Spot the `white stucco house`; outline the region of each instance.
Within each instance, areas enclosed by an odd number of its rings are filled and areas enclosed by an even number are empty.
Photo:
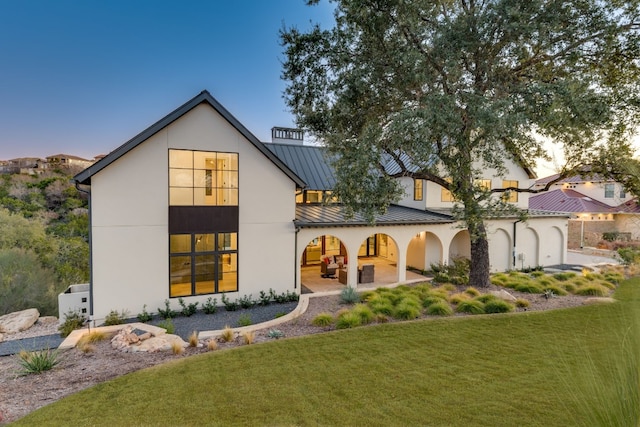
[[[469,235],[447,212],[454,204],[449,194],[434,183],[403,179],[406,196],[371,225],[358,216],[346,220],[341,205],[317,203],[330,193],[334,180],[328,156],[322,147],[302,145],[302,133],[293,129],[273,128],[273,143],[262,143],[205,90],[76,176],[77,187],[90,193],[91,280],[90,295],[92,317],[98,321],[112,310],[128,310],[131,314],[139,313],[145,304],[152,310],[169,299],[176,308],[179,296],[187,302],[201,302],[224,293],[231,299],[272,289],[276,292],[300,292],[308,270],[319,276],[322,255],[340,256],[340,283],[358,287],[358,267],[362,260],[381,259],[395,270],[394,282],[404,282],[408,266],[427,270],[432,263],[445,263],[454,257],[470,255]],[[488,221],[492,270],[497,271],[528,266],[562,264],[566,259],[567,215],[531,212],[526,224],[511,217]],[[489,170],[486,185],[529,187],[536,176],[515,162],[507,177],[495,177]],[[513,194],[511,201],[524,209],[528,206],[527,193]]]

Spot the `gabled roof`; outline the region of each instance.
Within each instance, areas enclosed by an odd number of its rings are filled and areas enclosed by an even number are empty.
[[[318,146],[278,143],[265,143],[264,145],[270,150],[303,180],[307,185],[306,190],[327,191],[332,190],[335,185],[336,181],[330,155],[324,147]]]
[[[623,203],[612,209],[618,213],[627,213],[640,214],[640,204],[639,204],[637,199],[633,200],[631,200]]]
[[[604,178],[597,174],[595,174],[586,178],[580,175],[576,175],[562,179],[554,184],[572,183],[595,182],[613,182],[613,180]],[[536,180],[535,185],[545,185],[549,182],[554,180],[558,178],[560,174],[556,174]]]
[[[303,228],[324,227],[349,226],[369,226],[371,225],[360,213],[355,213],[354,218],[346,219],[344,206],[337,204],[330,205],[314,204],[298,204],[296,207],[296,217],[295,221],[296,225]],[[432,224],[450,223],[455,222],[451,216],[434,212],[395,205],[390,205],[386,213],[375,217],[375,224],[379,226],[384,225],[409,225]]]
[[[580,212],[591,213],[608,213],[612,212],[612,208],[605,204],[576,191],[568,189],[558,189],[534,195],[529,198],[529,208],[539,210],[559,212],[572,212],[576,213]]]
[[[198,95],[193,98],[113,151],[103,158],[74,177],[75,181],[81,184],[91,184],[91,177],[169,125],[180,118],[199,105],[205,103],[210,106],[219,113],[219,114],[293,181],[300,187],[305,187],[306,183],[298,176],[284,163],[268,149],[258,139],[212,96],[208,91],[204,90]]]

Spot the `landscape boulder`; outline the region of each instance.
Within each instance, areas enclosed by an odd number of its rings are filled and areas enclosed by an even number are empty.
[[[499,289],[501,290],[496,290],[490,291],[490,294],[496,297],[509,302],[514,302],[518,299],[517,298],[505,290],[503,289]]]
[[[22,332],[33,326],[40,316],[39,310],[32,308],[21,311],[11,313],[1,316],[0,317],[0,332],[7,334]]]

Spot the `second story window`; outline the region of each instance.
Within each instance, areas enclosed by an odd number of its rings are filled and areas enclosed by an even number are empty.
[[[423,180],[421,179],[414,179],[414,200],[417,201],[422,201],[423,199]]]
[[[604,197],[607,198],[612,198],[614,197],[615,189],[615,185],[612,183],[609,183],[605,184],[605,192]]]
[[[170,149],[169,154],[169,205],[174,206],[238,206],[238,153],[204,152],[200,151],[180,150]]]
[[[514,191],[506,191],[503,196],[503,200],[507,202],[518,202],[518,193]],[[503,180],[502,184],[502,188],[518,188],[518,181],[516,180]]]

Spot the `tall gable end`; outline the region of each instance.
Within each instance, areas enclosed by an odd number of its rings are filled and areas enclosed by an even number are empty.
[[[78,184],[91,185],[91,177],[117,160],[139,145],[153,136],[201,104],[207,104],[217,112],[265,156],[302,189],[306,186],[304,181],[299,177],[285,164],[269,150],[243,125],[207,91],[205,90],[196,96],[113,151],[103,158],[74,177],[74,179]]]

